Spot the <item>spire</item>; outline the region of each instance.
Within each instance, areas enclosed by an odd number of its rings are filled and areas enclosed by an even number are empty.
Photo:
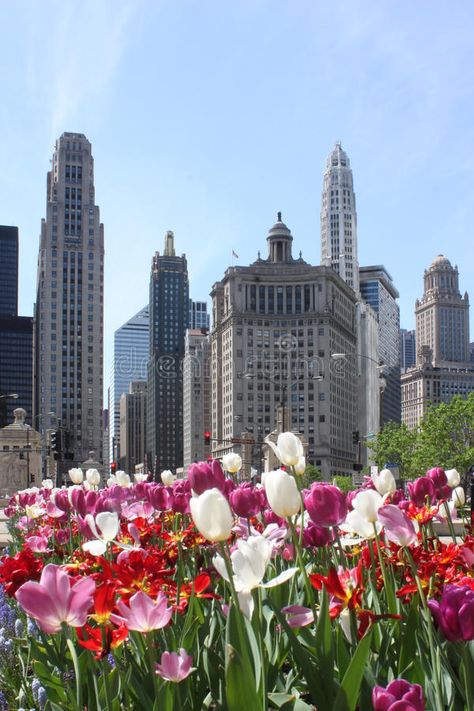
[[[174,232],[170,230],[165,233],[164,252],[164,256],[175,256],[174,238]]]

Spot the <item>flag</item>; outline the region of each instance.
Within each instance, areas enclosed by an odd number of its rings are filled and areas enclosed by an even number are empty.
[[[239,258],[239,256],[233,249],[232,252],[232,257],[233,257],[237,259]]]

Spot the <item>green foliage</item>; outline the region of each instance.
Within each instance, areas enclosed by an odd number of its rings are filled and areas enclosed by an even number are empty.
[[[309,487],[313,482],[318,482],[323,481],[322,473],[317,467],[311,464],[307,464],[302,480],[303,486],[305,488]]]
[[[389,461],[399,463],[402,477],[410,479],[423,475],[426,470],[434,466],[442,466],[447,469],[456,468],[463,475],[474,463],[474,393],[471,392],[467,398],[456,396],[448,403],[444,403],[432,408],[426,413],[417,430],[409,431],[406,425],[390,422],[384,428],[368,445],[372,451],[376,464],[381,468]]]
[[[332,482],[341,489],[344,493],[347,493],[355,488],[353,485],[351,476],[335,475]]]

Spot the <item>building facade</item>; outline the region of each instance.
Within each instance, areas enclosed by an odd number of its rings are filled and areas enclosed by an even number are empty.
[[[400,313],[397,301],[399,294],[388,271],[381,265],[373,266],[361,267],[359,271],[360,281],[360,291],[362,300],[369,304],[377,315],[379,327],[379,339],[378,360],[383,366],[383,377],[386,383],[383,391],[380,411],[381,415],[380,427],[390,421],[401,422],[400,352]]]
[[[11,226],[0,226],[0,317],[7,316],[18,316],[18,255],[19,251],[18,228]]]
[[[146,381],[148,374],[149,344],[150,331],[149,312],[149,306],[147,305],[114,332],[114,350],[113,363],[110,375],[108,395],[109,403],[109,463],[119,461],[122,455],[120,448],[120,400],[122,395],[128,393],[130,385],[133,381]]]
[[[442,255],[438,255],[424,274],[424,293],[422,298],[416,301],[415,311],[416,321],[416,338],[417,350],[415,367],[408,369],[402,376],[402,420],[411,429],[416,428],[428,409],[444,402],[449,402],[455,394],[466,398],[469,392],[474,391],[474,363],[470,360],[469,339],[469,300],[466,292],[462,297],[459,288],[459,277],[457,267],[453,267],[447,258]]]
[[[382,398],[385,381],[381,376],[381,371],[377,365],[379,356],[379,324],[377,315],[371,306],[363,301],[358,303],[358,355],[356,360],[357,364],[358,386],[358,438],[357,448],[358,462],[365,466],[371,463],[369,459],[369,448],[364,445],[380,430]]]
[[[259,258],[247,267],[236,266],[228,268],[222,280],[214,284],[212,291],[211,371],[212,389],[212,455],[217,458],[234,448],[233,439],[242,437],[244,430],[253,433],[256,465],[260,461],[263,440],[275,429],[277,410],[281,413],[283,426],[301,434],[308,443],[308,460],[321,468],[326,479],[336,472],[349,473],[353,467],[355,452],[352,437],[357,421],[357,384],[355,376],[356,329],[356,295],[332,268],[311,266],[300,257],[295,260],[292,255],[292,234],[279,215],[277,223],[270,229],[267,239],[268,258]],[[342,367],[331,358],[332,352],[347,354]]]
[[[414,330],[400,329],[400,362],[401,372],[405,372],[409,368],[414,367],[416,363],[416,339]]]
[[[132,381],[129,387],[129,392],[121,395],[120,402],[120,451],[119,468],[131,474],[135,473],[137,466],[144,463],[146,448],[146,393],[147,385],[146,381]]]
[[[162,255],[157,251],[153,258],[151,271],[149,311],[150,315],[150,342],[147,387],[147,459],[148,469],[157,477],[165,468],[174,471],[183,465],[183,395],[182,364],[184,356],[185,331],[188,326],[189,312],[189,288],[186,256],[176,256],[173,232],[168,231],[165,236],[164,251]]]
[[[34,356],[34,411],[38,421],[38,428],[44,432],[46,416],[53,411],[68,448],[69,466],[74,466],[86,460],[92,450],[100,458],[102,450],[103,345],[104,243],[104,230],[100,220],[99,207],[95,204],[94,165],[90,143],[82,133],[63,133],[56,142],[51,168],[47,175],[46,218],[42,220],[37,275],[37,298],[35,307]]]
[[[353,177],[349,159],[340,143],[336,143],[327,160],[326,170],[324,174],[321,209],[321,265],[331,267],[358,295],[359,291],[359,273],[357,235],[357,222],[356,201],[353,183]]]
[[[210,344],[206,329],[190,329],[186,332],[183,368],[183,464],[185,472],[192,462],[205,461],[211,453],[211,445],[205,442],[205,433],[211,431],[211,400],[210,393],[211,389],[210,374]]]

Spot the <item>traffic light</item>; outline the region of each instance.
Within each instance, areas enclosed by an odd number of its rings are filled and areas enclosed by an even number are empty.
[[[211,441],[211,432],[209,431],[205,431],[204,434],[204,444],[206,445],[210,445]]]
[[[61,452],[61,431],[59,430],[54,430],[56,431],[52,431],[50,437],[50,441],[51,451],[58,454]]]
[[[111,474],[115,474],[117,470],[117,464],[114,460],[114,462],[111,462],[110,467]]]
[[[353,431],[352,434],[352,440],[353,444],[358,444],[360,440],[360,435],[359,431]]]

